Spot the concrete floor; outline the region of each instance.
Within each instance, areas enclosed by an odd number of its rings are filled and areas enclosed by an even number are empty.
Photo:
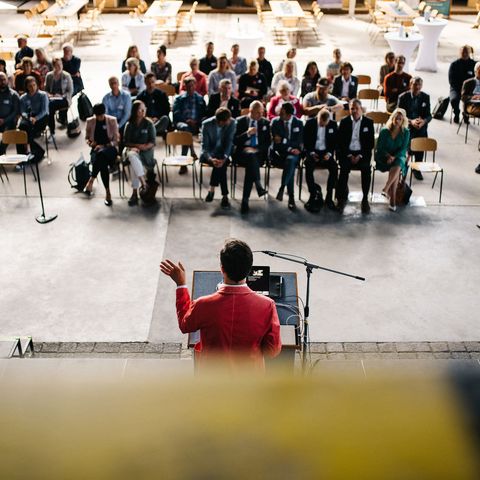
[[[480,222],[479,177],[473,171],[478,161],[477,145],[480,126],[471,126],[467,145],[448,120],[449,112],[444,121],[432,121],[429,135],[439,140],[438,162],[446,169],[442,206],[438,205],[438,185],[432,191],[430,181],[414,182],[414,196],[427,207],[409,207],[392,215],[382,203],[374,203],[372,214],[364,219],[356,202],[347,207],[343,219],[329,212],[312,217],[301,208],[294,214],[274,200],[251,202],[252,212],[247,220],[240,218],[237,201],[229,214],[218,210],[218,201],[209,206],[191,198],[191,178],[170,174],[167,197],[158,210],[130,209],[118,196],[117,182],[112,183],[115,205],[110,211],[102,203],[103,186],[96,186],[97,195],[90,200],[72,192],[66,180],[69,164],[88,152],[82,136],[70,141],[60,129],[56,135],[60,151],[51,153],[52,164],[42,163],[41,168],[47,211],[60,214],[56,222],[42,227],[33,221],[40,209],[35,186],[29,174],[30,197],[24,199],[21,175],[12,172],[10,184],[0,184],[0,230],[2,274],[0,278],[0,334],[5,335],[32,335],[39,341],[178,341],[182,339],[176,328],[173,302],[174,286],[158,272],[158,262],[165,256],[183,260],[189,270],[218,268],[217,252],[226,237],[235,236],[249,240],[253,249],[268,249],[307,256],[311,262],[368,277],[365,283],[318,272],[313,275],[311,341],[395,341],[476,340],[480,338],[478,290],[480,271],[476,256],[480,232],[474,225]],[[375,79],[387,46],[381,38],[376,45],[369,44],[364,18],[355,21],[343,16],[325,16],[320,45],[299,49],[298,62],[300,72],[308,60],[315,57],[323,71],[333,48],[339,45],[358,73],[370,74]],[[125,16],[106,15],[104,21],[110,32],[94,42],[81,42],[75,51],[83,60],[82,71],[88,94],[93,102],[100,100],[106,90],[108,76],[118,71],[129,41],[121,24]],[[448,93],[447,71],[449,62],[455,58],[460,43],[476,44],[477,32],[468,28],[471,17],[454,17],[444,31],[439,47],[439,73],[421,73],[433,105],[438,97]],[[175,72],[183,70],[192,52],[203,53],[203,41],[213,38],[221,52],[230,44],[223,34],[232,15],[197,15],[198,34],[193,45],[178,44],[168,52]],[[2,34],[7,36],[27,27],[23,16],[2,14]],[[281,59],[286,48],[269,42],[267,52],[274,64]],[[269,264],[275,269],[283,270],[291,267],[271,258],[258,256],[256,262]],[[352,174],[350,188],[353,194],[359,190],[359,175]],[[299,293],[304,296],[304,272],[292,267],[299,275]],[[270,190],[275,193],[279,179],[275,171]],[[244,15],[241,22],[256,22],[256,16]],[[163,145],[158,145],[157,158],[162,159]],[[381,174],[377,176],[377,193],[383,181]]]

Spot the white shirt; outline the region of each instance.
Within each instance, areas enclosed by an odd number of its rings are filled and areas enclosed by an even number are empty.
[[[351,77],[347,80],[346,81],[344,77],[342,77],[342,86],[341,95],[342,99],[344,97],[349,98],[349,88],[351,81]]]
[[[325,151],[326,149],[326,144],[325,140],[326,132],[326,128],[327,127],[318,125],[317,128],[317,138],[315,146],[315,150],[321,151]]]
[[[351,116],[352,120],[352,134],[351,141],[349,147],[350,151],[360,151],[361,149],[360,138],[360,125],[361,127],[362,116],[360,116],[360,117],[356,122]]]

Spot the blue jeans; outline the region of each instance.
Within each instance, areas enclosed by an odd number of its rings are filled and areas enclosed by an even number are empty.
[[[282,188],[286,186],[289,197],[294,195],[294,179],[295,171],[300,159],[300,155],[288,154],[283,159],[283,171],[281,184]]]

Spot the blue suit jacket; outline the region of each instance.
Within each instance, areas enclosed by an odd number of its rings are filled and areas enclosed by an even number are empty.
[[[217,150],[217,123],[215,117],[211,117],[202,123],[202,156],[207,160],[212,157],[219,158],[229,158],[232,152],[233,143],[236,127],[236,123],[234,119],[231,119],[230,124],[222,127],[222,137],[219,148]]]

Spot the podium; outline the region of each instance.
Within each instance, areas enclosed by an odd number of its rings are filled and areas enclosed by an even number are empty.
[[[280,323],[280,330],[282,346],[282,350],[279,356],[274,359],[265,358],[267,366],[271,363],[278,363],[279,359],[293,364],[295,357],[295,351],[300,348],[300,319],[299,315],[303,315],[303,311],[299,310],[297,279],[297,274],[294,272],[271,272],[271,275],[279,275],[283,277],[283,284],[281,297],[274,299],[277,307],[277,312]],[[193,271],[192,298],[194,301],[200,297],[214,293],[217,289],[217,285],[223,281],[223,277],[221,271]],[[188,347],[191,348],[200,341],[200,330],[192,333],[188,334]]]

